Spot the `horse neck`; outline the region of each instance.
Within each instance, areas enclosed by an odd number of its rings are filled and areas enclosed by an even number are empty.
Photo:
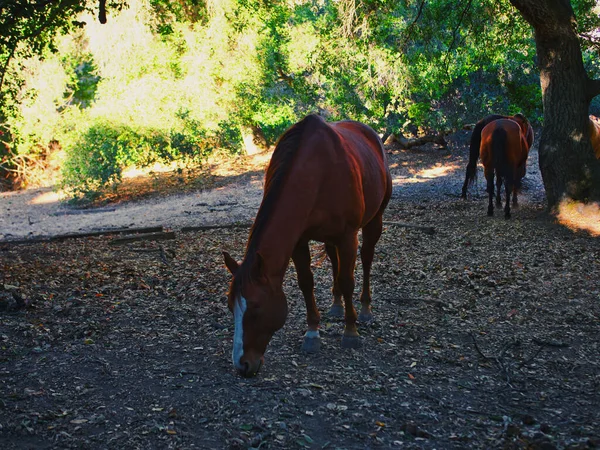
[[[247,252],[256,252],[260,254],[264,262],[268,277],[282,283],[287,268],[294,249],[303,232],[303,225],[301,220],[297,220],[279,210],[274,210],[257,234],[253,234],[248,244]]]

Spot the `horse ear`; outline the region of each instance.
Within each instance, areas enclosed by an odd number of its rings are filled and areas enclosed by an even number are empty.
[[[239,267],[239,264],[232,258],[228,252],[224,251],[223,252],[223,253],[225,264],[228,269],[231,273],[234,276]]]

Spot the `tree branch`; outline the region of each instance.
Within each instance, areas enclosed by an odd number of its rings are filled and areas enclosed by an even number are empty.
[[[7,58],[3,68],[2,69],[0,76],[0,96],[4,85],[4,82],[7,70],[10,63],[14,55],[18,42],[17,40],[12,47],[11,51],[10,52],[7,56]]]
[[[106,0],[99,0],[99,16],[98,16],[100,24],[105,24],[107,20],[106,17]]]
[[[449,56],[454,47],[457,37],[458,30],[460,27],[468,10],[470,9],[472,4],[472,0],[469,0],[467,4],[463,10],[457,24],[453,31],[452,40],[445,54],[445,70],[447,77],[449,74]]]
[[[398,47],[403,49],[406,45],[410,36],[410,32],[417,22],[422,14],[426,0],[421,0],[417,14],[414,19],[407,27],[404,32],[405,36],[405,37],[402,43],[403,44]]]

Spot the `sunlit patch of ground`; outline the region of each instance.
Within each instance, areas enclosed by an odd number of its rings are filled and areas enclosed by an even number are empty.
[[[559,223],[572,230],[579,231],[587,231],[593,236],[600,236],[600,205],[597,203],[584,204],[570,200],[563,200],[559,205],[557,217]]]
[[[459,165],[453,163],[447,164],[439,164],[439,163],[431,167],[418,170],[409,170],[410,175],[402,175],[394,177],[393,180],[394,185],[398,185],[418,183],[426,182],[437,178],[447,176],[452,174],[456,171],[460,169]],[[393,169],[399,165],[396,164],[389,167]]]
[[[35,205],[44,205],[54,203],[61,201],[65,198],[65,195],[62,193],[52,191],[46,192],[41,193],[32,199],[29,203]]]

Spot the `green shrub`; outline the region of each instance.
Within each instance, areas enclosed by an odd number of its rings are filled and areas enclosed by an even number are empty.
[[[63,180],[62,185],[76,197],[90,197],[95,192],[106,185],[120,181],[123,168],[132,159],[129,155],[131,142],[127,138],[130,133],[125,127],[115,127],[105,123],[93,124],[71,147],[66,148],[66,158],[62,170]]]

